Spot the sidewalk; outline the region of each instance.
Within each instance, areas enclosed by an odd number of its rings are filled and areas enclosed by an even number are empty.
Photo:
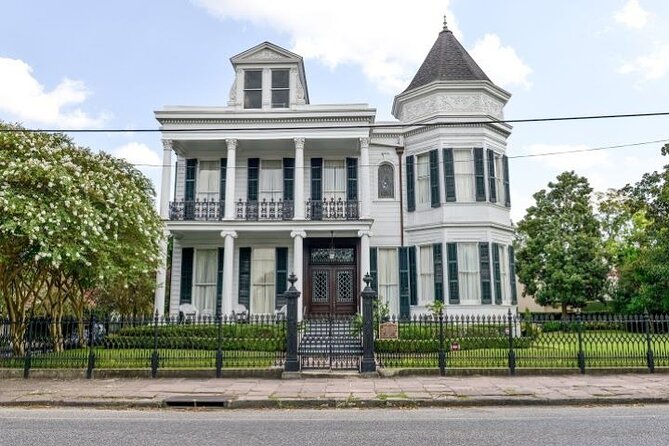
[[[8,379],[0,380],[0,407],[17,406],[57,406],[90,407],[168,407],[173,406],[200,407],[211,406],[233,408],[307,408],[330,407],[447,407],[470,406],[523,405],[642,404],[669,403],[669,379],[667,375],[632,374],[628,375],[599,376],[485,377],[420,377],[364,378],[352,376],[326,378],[274,379],[118,379],[74,380]]]

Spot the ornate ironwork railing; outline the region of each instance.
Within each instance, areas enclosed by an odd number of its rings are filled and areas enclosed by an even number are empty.
[[[236,220],[256,221],[261,220],[289,220],[293,218],[294,214],[294,208],[293,201],[274,200],[250,201],[244,201],[240,199],[236,204]]]
[[[213,200],[183,200],[170,202],[169,209],[169,216],[170,220],[191,221],[214,221],[223,219],[224,215],[225,201]]]
[[[306,201],[306,218],[309,220],[355,220],[359,219],[359,203],[358,201],[329,198],[331,199],[313,200]]]

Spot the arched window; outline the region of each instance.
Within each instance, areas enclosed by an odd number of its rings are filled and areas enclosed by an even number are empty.
[[[395,198],[394,189],[394,166],[390,163],[384,163],[379,166],[378,171],[378,198]]]

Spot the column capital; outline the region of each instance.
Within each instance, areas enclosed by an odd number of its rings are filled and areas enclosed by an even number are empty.
[[[369,147],[369,138],[367,137],[361,137],[363,138],[359,138],[360,144],[360,148],[363,149],[368,149]]]
[[[163,150],[167,151],[171,151],[173,149],[173,145],[174,141],[170,139],[162,139]]]
[[[301,229],[296,229],[290,232],[291,239],[292,238],[300,237],[302,238],[306,238],[307,235],[305,230]]]
[[[235,238],[237,238],[237,232],[232,230],[223,230],[225,231],[221,231],[220,235],[222,238],[231,237],[234,239]]]
[[[371,237],[373,234],[374,233],[370,230],[359,230],[357,234],[358,237],[362,237],[364,236]]]
[[[236,150],[238,144],[238,140],[233,138],[229,138],[225,140],[227,145],[227,149],[230,150]]]
[[[295,148],[298,149],[304,149],[305,139],[304,137],[295,137],[294,140]]]

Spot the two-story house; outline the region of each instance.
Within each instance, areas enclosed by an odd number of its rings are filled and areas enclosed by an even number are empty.
[[[359,310],[363,274],[370,272],[381,301],[388,304],[393,314],[404,316],[423,312],[435,300],[445,301],[449,314],[500,314],[516,304],[508,166],[505,150],[511,127],[503,122],[503,108],[511,95],[492,83],[445,25],[410,85],[395,98],[392,111],[398,122],[375,122],[375,110],[364,104],[311,105],[302,57],[266,41],[231,58],[235,76],[226,107],[168,106],[154,113],[161,126],[164,151],[160,213],[173,240],[171,283],[165,284],[165,268],[159,270],[155,306],[161,314],[165,305],[165,286],[170,286],[169,315],[177,314],[181,305],[192,304],[201,316],[244,309],[252,314],[273,313],[284,305],[283,294],[291,271],[298,276],[300,314],[352,314]]]

